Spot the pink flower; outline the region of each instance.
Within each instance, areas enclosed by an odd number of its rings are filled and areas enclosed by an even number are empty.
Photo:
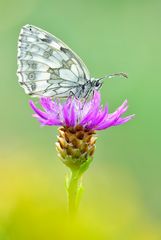
[[[103,108],[101,105],[101,98],[100,93],[95,91],[93,97],[87,102],[83,102],[75,98],[69,98],[63,103],[56,101],[54,101],[50,98],[44,97],[40,98],[40,103],[44,111],[40,110],[31,100],[30,105],[36,114],[32,115],[37,118],[39,122],[43,125],[56,126],[61,126],[74,127],[80,125],[85,128],[90,130],[102,130],[114,126],[120,125],[125,123],[132,119],[135,115],[131,115],[126,117],[121,116],[127,111],[128,103],[126,99],[121,106],[113,113],[108,113],[108,107],[106,106]]]

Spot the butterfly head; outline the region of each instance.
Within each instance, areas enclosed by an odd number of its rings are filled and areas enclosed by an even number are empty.
[[[103,83],[102,79],[94,79],[96,78],[92,79],[92,85],[93,89],[98,90],[100,89]]]

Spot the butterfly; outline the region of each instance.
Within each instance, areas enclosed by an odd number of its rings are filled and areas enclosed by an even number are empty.
[[[90,74],[86,66],[77,54],[72,51],[68,46],[56,37],[49,33],[37,27],[30,25],[25,25],[21,30],[19,37],[18,44],[18,68],[17,73],[19,80],[20,85],[23,87],[26,93],[34,97],[51,97],[66,98],[70,96],[74,96],[78,99],[87,99],[95,90],[99,90],[102,85],[105,78],[111,78],[115,76],[120,76],[127,77],[126,73],[116,73],[104,76],[100,78],[91,78]]]

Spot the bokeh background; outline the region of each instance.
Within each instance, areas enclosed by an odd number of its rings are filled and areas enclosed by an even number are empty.
[[[106,0],[34,0],[22,1],[18,0],[10,1],[0,0],[0,107],[1,111],[0,140],[0,240],[82,239],[117,240],[161,240],[161,114],[161,1],[157,0],[150,1]],[[80,55],[87,65],[92,75],[96,77],[109,73],[123,71],[129,73],[129,80],[119,79],[107,80],[101,91],[103,104],[108,103],[111,112],[127,98],[129,102],[129,114],[136,113],[136,118],[127,124],[104,131],[98,133],[97,147],[94,161],[84,178],[85,191],[81,203],[77,221],[71,225],[67,217],[65,183],[65,177],[67,170],[57,157],[54,144],[56,140],[57,129],[52,127],[41,128],[36,120],[31,117],[32,112],[28,104],[29,98],[18,84],[16,74],[17,65],[16,60],[18,35],[21,27],[27,23],[35,25],[52,33],[61,39]]]

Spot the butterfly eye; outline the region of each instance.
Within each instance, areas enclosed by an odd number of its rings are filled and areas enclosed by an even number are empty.
[[[96,81],[95,86],[97,87],[101,86],[100,85],[99,81]]]

